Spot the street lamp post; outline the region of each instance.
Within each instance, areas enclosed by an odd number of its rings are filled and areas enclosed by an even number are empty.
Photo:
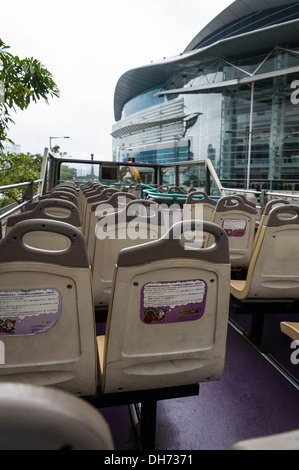
[[[94,166],[92,163],[91,168],[91,180],[94,181]],[[93,162],[94,158],[94,154],[91,154],[91,159]]]

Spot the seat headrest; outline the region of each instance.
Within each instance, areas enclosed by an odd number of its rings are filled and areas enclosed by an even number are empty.
[[[174,258],[193,258],[222,263],[230,263],[229,252],[229,246],[228,237],[225,231],[219,226],[211,222],[194,220],[187,220],[175,223],[162,238],[121,250],[118,257],[117,266],[129,266],[136,265],[161,259]],[[195,248],[193,250],[189,241],[187,250],[181,240],[181,236],[186,232],[195,231],[210,233],[214,236],[215,242],[207,248]]]
[[[73,226],[64,222],[41,219],[30,219],[16,223],[6,236],[0,242],[0,258],[1,262],[6,261],[35,261],[46,262],[76,267],[89,267],[85,238],[80,230]],[[23,238],[26,233],[37,231],[46,233],[49,232],[58,234],[69,238],[70,242],[69,248],[62,250],[47,250],[31,247],[24,243]]]

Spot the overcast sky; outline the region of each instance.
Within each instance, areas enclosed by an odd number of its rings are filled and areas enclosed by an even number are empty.
[[[37,104],[32,103],[27,110],[11,114],[16,124],[10,127],[9,137],[21,147],[21,152],[43,153],[45,147],[49,147],[50,136],[55,137],[69,136],[69,139],[52,139],[52,145],[59,145],[62,151],[67,152],[69,156],[89,159],[92,152],[96,159],[111,160],[112,150],[112,140],[111,133],[114,122],[113,104],[115,85],[122,74],[133,68],[180,54],[199,31],[220,12],[230,4],[233,0],[211,0],[207,3],[199,0],[53,0],[46,2],[39,0],[2,0],[0,4],[1,32],[0,37],[10,48],[11,53],[20,57],[33,57],[39,60],[51,73],[60,91],[60,98],[51,98],[48,105],[42,101]]]

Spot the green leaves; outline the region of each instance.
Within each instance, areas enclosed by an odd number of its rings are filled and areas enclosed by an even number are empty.
[[[42,155],[20,154],[8,154],[6,155],[0,152],[0,186],[5,186],[11,184],[24,182],[39,179],[42,161]],[[22,192],[26,189],[21,187],[21,190],[17,189],[8,190],[2,193],[6,197],[0,200],[0,208],[8,204],[8,203],[15,202],[21,199],[23,196]]]
[[[4,101],[0,100],[0,149],[3,148],[3,142],[8,141],[7,136],[8,125],[14,122],[10,116],[10,111],[12,108],[15,112],[17,108],[22,110],[26,109],[32,101],[35,102],[43,98],[48,104],[48,98],[59,97],[59,90],[50,73],[40,62],[32,57],[30,58],[21,59],[17,56],[13,56],[8,50],[9,48],[0,38],[0,82],[4,85],[5,91]]]

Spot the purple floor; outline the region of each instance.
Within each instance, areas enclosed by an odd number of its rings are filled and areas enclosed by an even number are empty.
[[[299,407],[298,390],[291,384],[269,363],[241,336],[229,325],[228,334],[226,365],[223,376],[220,381],[201,384],[199,396],[169,400],[158,402],[157,415],[156,450],[224,450],[237,441],[244,439],[287,431],[299,428]],[[138,449],[133,426],[128,407],[101,409],[110,426],[117,450],[134,450]]]
[[[292,364],[290,357],[293,351],[290,347],[292,340],[286,335],[281,332],[280,325],[281,320],[299,322],[299,314],[294,313],[292,314],[266,314],[264,317],[264,323],[262,339],[262,343],[264,350],[268,353],[293,376],[299,381],[299,365]],[[231,315],[231,318],[247,333],[249,333],[251,324],[251,315]]]
[[[201,384],[199,396],[186,399],[176,400],[159,403],[157,426],[157,449],[180,450],[225,450],[236,441],[290,430],[299,428],[299,403],[298,390],[291,384],[235,331],[229,326],[226,365],[222,379],[217,382],[205,383]]]

